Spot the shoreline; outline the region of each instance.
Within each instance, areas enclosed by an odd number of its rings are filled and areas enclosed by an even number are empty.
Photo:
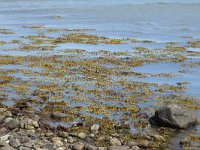
[[[157,147],[156,145],[152,144],[152,142],[157,143],[165,143],[162,148],[167,149],[173,148],[177,149],[181,149],[184,147],[194,148],[195,150],[195,145],[190,145],[191,140],[183,145],[179,143],[187,136],[191,134],[194,129],[195,128],[191,128],[186,130],[178,130],[170,129],[173,133],[171,134],[169,139],[165,139],[160,135],[155,132],[156,128],[151,127],[144,132],[143,139],[137,141],[142,137],[135,137],[135,139],[125,144],[118,133],[114,133],[107,139],[109,144],[106,146],[98,146],[91,141],[102,128],[101,124],[94,123],[90,128],[90,133],[85,133],[85,130],[79,130],[79,134],[75,133],[69,126],[69,128],[60,126],[56,127],[52,127],[48,125],[46,116],[40,117],[32,112],[31,114],[21,108],[0,108],[1,118],[1,126],[0,130],[1,134],[0,137],[1,145],[1,149],[12,150],[17,149],[22,150],[29,150],[33,149],[38,150],[71,150],[120,150],[128,150],[151,149],[160,149],[162,147]],[[73,125],[77,128],[84,126],[88,126],[88,124],[84,122],[79,122]],[[57,114],[57,120],[60,116]],[[126,128],[121,126],[121,129]]]

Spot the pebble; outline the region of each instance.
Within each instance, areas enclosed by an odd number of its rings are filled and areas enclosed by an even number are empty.
[[[96,135],[92,133],[90,134],[89,135],[90,138],[94,138],[95,136]]]
[[[53,137],[51,140],[54,142],[63,140],[59,137]]]
[[[108,150],[129,150],[130,149],[129,146],[112,146],[108,147]]]
[[[67,139],[70,144],[74,143],[75,141],[76,143],[76,139],[72,138],[74,137],[69,136],[68,139]]]
[[[23,146],[31,148],[33,146],[33,142],[31,141],[24,143]]]
[[[136,146],[137,145],[136,142],[132,141],[130,141],[130,143],[129,141],[127,145],[131,147],[132,146]]]
[[[63,142],[62,142],[58,140],[54,142],[54,146],[57,148],[59,148],[63,146]]]
[[[52,132],[49,132],[45,133],[46,138],[47,137],[50,137],[54,135],[54,133]]]
[[[150,142],[146,140],[142,140],[144,141],[140,141],[138,144],[139,147],[145,148],[149,148],[150,147],[149,143],[150,145]]]
[[[83,150],[84,148],[84,144],[82,142],[78,142],[74,144],[72,149],[75,150]]]
[[[132,145],[131,150],[139,150],[141,149],[137,146],[133,146]]]
[[[109,140],[110,145],[115,146],[121,146],[121,144],[120,140],[114,137],[115,138],[110,138],[110,142]]]
[[[78,137],[81,139],[85,139],[86,138],[86,134],[82,132],[78,134]]]
[[[92,133],[96,133],[94,134],[98,133],[99,129],[100,129],[100,125],[98,124],[93,124],[90,129]]]

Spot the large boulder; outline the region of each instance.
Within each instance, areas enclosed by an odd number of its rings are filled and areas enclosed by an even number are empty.
[[[197,124],[197,118],[194,112],[184,109],[177,105],[169,105],[161,108],[156,111],[154,116],[149,119],[149,121],[152,125],[161,126],[177,128],[182,129],[186,129]]]

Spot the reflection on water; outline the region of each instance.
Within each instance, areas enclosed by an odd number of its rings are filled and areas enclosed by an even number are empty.
[[[63,50],[70,49],[78,49],[85,50],[90,53],[101,50],[115,52],[135,52],[135,47],[144,47],[150,49],[160,49],[165,47],[168,42],[175,42],[179,46],[185,46],[189,40],[200,40],[200,0],[144,0],[96,0],[62,0],[58,1],[48,0],[0,0],[0,29],[9,29],[15,34],[0,34],[0,41],[9,42],[13,40],[21,40],[25,43],[31,43],[22,36],[44,34],[51,37],[56,37],[67,33],[63,31],[54,33],[47,33],[29,28],[23,26],[36,26],[40,25],[45,28],[74,29],[92,29],[83,32],[112,38],[126,39],[130,38],[138,40],[134,42],[126,42],[122,44],[108,44],[102,43],[98,44],[68,43],[59,44],[55,49],[43,51],[38,50],[30,51],[21,51],[21,49],[17,49],[18,44],[0,44],[0,55],[23,56],[47,56],[58,55],[63,56],[68,54]],[[154,63],[132,68],[131,71],[149,74],[158,74],[163,73],[176,75],[173,77],[167,77],[151,76],[144,78],[129,76],[125,78],[129,80],[162,84],[167,83],[172,85],[176,85],[183,82],[187,82],[185,95],[190,95],[200,98],[200,66],[194,67],[181,66],[181,63],[170,62],[162,63]],[[53,77],[49,78],[45,78],[33,76],[23,77],[23,73],[17,73],[12,75],[25,81],[32,80],[38,80],[34,82],[46,81],[45,82],[56,80]],[[26,65],[1,65],[0,70],[12,70],[12,69],[29,71],[31,69]],[[149,106],[154,107],[154,99],[146,103],[138,104],[139,107]],[[120,111],[117,115],[111,113],[111,119],[118,119],[123,116]],[[71,103],[71,107],[80,106],[85,106],[89,103]],[[199,55],[191,56],[189,61],[194,61],[199,62]],[[110,105],[121,105],[110,100],[102,103]],[[200,48],[193,48],[189,47],[187,51],[200,52]],[[95,114],[83,111],[81,113],[93,116]],[[13,96],[7,98],[11,99],[18,96],[12,90]],[[40,72],[42,68],[35,68],[34,72]],[[64,123],[52,122],[53,126]],[[11,105],[14,102],[8,101],[4,104]],[[98,57],[100,56],[89,55],[84,57]],[[104,115],[99,114],[98,117],[103,118]],[[117,67],[114,65],[110,64],[110,67]],[[140,42],[145,39],[146,42]],[[109,63],[104,66],[108,67]],[[129,59],[128,54],[126,59]],[[116,78],[113,75],[113,80]],[[71,96],[66,94],[66,97]],[[80,56],[78,54],[74,56]]]

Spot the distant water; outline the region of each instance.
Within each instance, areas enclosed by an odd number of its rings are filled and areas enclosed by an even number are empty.
[[[76,28],[95,28],[101,34],[119,37],[130,37],[134,36],[140,38],[148,37],[150,39],[154,39],[160,41],[180,40],[180,36],[188,35],[196,37],[200,37],[200,0],[58,0],[60,1],[51,0],[0,0],[0,26],[14,28],[25,25],[40,24],[46,26]],[[53,20],[51,17],[56,15],[64,17],[59,21]],[[140,34],[136,33],[140,32]]]

